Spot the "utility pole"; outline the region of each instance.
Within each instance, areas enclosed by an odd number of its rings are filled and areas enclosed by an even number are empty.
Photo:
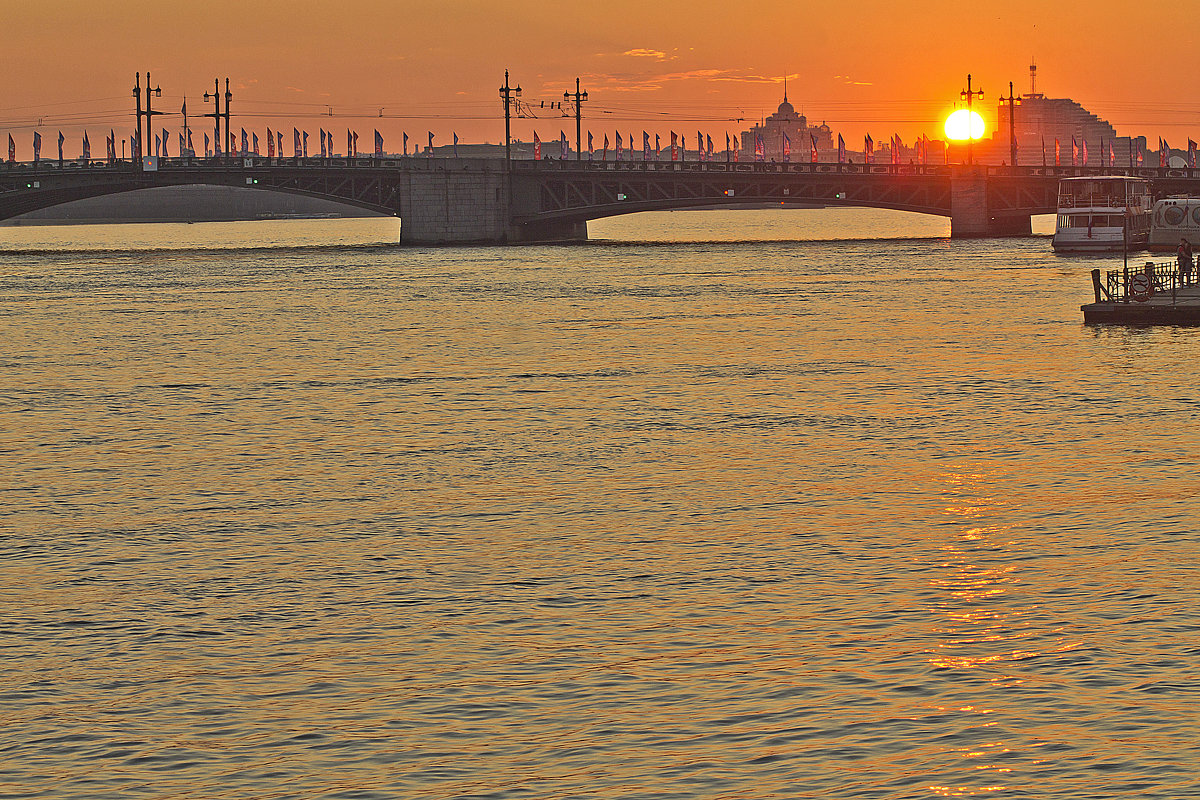
[[[211,99],[214,103],[214,112],[204,114],[201,116],[214,118],[214,147],[220,147],[221,141],[221,119],[219,85],[219,79],[214,79],[214,93],[205,92],[203,99],[206,103]]]
[[[514,88],[510,87],[509,80],[509,71],[505,69],[505,84],[499,90],[500,96],[503,102],[505,118],[505,136],[506,158],[506,168],[511,170],[511,135],[510,131],[511,111],[511,106],[515,98],[520,98],[522,90],[519,85]]]
[[[136,109],[135,113],[136,125],[135,143],[131,145],[131,149],[135,150],[139,147],[142,140],[142,119],[143,115],[142,108],[142,97],[140,79],[140,73],[135,73],[135,86],[132,91],[136,101]]]
[[[153,132],[152,117],[164,113],[152,110],[152,96],[161,97],[161,87],[151,88],[151,73],[146,72],[147,83],[145,87],[145,109],[142,108],[142,98],[140,82],[140,74],[135,73],[135,86],[133,92],[137,100],[136,105],[137,125],[136,144],[137,156],[139,160],[146,154],[146,149],[144,144]],[[145,117],[144,134],[142,121]]]
[[[564,99],[568,101],[573,100],[575,105],[575,113],[577,133],[576,140],[576,160],[581,161],[581,103],[588,100],[588,95],[586,91],[580,93],[580,80],[577,76],[576,83],[576,92],[572,94],[564,91]]]
[[[229,107],[233,100],[233,92],[229,90],[229,79],[226,77],[226,151],[228,153],[233,142],[233,131],[229,131]],[[983,92],[979,92],[979,96],[983,96]]]
[[[967,130],[968,134],[967,143],[967,164],[973,164],[973,138],[971,130],[973,126],[973,119],[972,104],[973,98],[977,96],[981,99],[983,98],[983,90],[971,91],[971,82],[972,76],[968,73],[967,80],[967,89],[959,93],[961,97],[967,100],[968,120]]]
[[[1010,80],[1010,93],[1007,99],[1009,105],[1010,125],[1010,163],[1014,168],[1017,164],[1018,149],[1015,134],[1015,106],[1016,100],[1013,90],[1013,84]]]

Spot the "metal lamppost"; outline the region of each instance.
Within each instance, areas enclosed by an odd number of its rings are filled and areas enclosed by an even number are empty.
[[[576,78],[576,93],[564,92],[564,100],[573,101],[575,105],[575,113],[577,133],[576,140],[576,160],[581,161],[581,103],[588,100],[588,94],[586,91],[580,92],[580,79]]]
[[[221,116],[219,86],[219,79],[214,79],[214,93],[205,92],[203,96],[204,103],[210,100],[214,101],[214,112],[204,114],[201,116],[214,118],[214,146],[220,146],[221,138],[220,130],[221,128]]]
[[[522,90],[519,85],[514,88],[510,87],[509,80],[509,71],[505,70],[505,84],[499,90],[500,96],[503,102],[505,117],[505,132],[506,166],[511,169],[511,135],[510,131],[511,111],[511,106],[515,98],[520,98]]]
[[[229,127],[229,107],[233,102],[233,92],[229,90],[229,79],[226,77],[226,155],[232,149],[233,139],[233,132]],[[983,92],[979,92],[979,96],[983,96]]]
[[[967,80],[967,89],[960,92],[960,97],[966,99],[968,113],[967,136],[967,164],[973,164],[973,138],[971,133],[971,129],[973,121],[972,110],[971,112],[973,98],[977,96],[981,99],[983,98],[983,90],[971,91],[971,82],[972,76],[968,73]]]
[[[161,87],[151,88],[151,73],[146,73],[147,82],[145,89],[145,109],[142,108],[142,98],[139,73],[135,73],[135,85],[133,92],[136,99],[137,133],[137,155],[139,159],[146,154],[144,144],[153,130],[152,117],[163,113],[152,109],[152,96],[161,97]],[[145,133],[143,133],[143,117],[145,121]]]
[[[1010,81],[1010,92],[1008,98],[1002,98],[1007,100],[1009,106],[1010,124],[1010,163],[1014,168],[1017,164],[1018,149],[1015,135],[1015,106],[1018,101],[1014,96],[1013,83]]]

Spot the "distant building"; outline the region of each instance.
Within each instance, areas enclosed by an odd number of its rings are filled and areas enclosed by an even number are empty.
[[[810,160],[811,148],[815,139],[819,161],[837,161],[837,149],[832,130],[825,124],[810,126],[805,115],[797,113],[788,100],[785,89],[783,101],[775,113],[767,117],[759,124],[740,134],[742,154],[741,159],[745,161],[754,161],[756,139],[761,138],[764,151],[764,160],[782,162],[785,156],[785,135],[790,144],[790,160],[794,162],[806,162]]]
[[[1072,163],[1072,142],[1078,149],[1081,164],[1086,143],[1089,165],[1107,164],[1110,144],[1116,166],[1128,166],[1131,147],[1145,149],[1145,138],[1119,137],[1114,127],[1107,121],[1088,111],[1079,103],[1068,98],[1050,98],[1036,91],[1036,65],[1030,65],[1030,91],[1017,99],[1013,116],[1015,120],[1014,131],[1018,150],[1017,165],[1042,165],[1044,152],[1046,165],[1055,165],[1055,141],[1059,144],[1060,163],[1069,167]],[[997,127],[990,141],[976,144],[976,160],[997,164],[1010,160],[1010,111],[1008,102],[1002,100],[998,106]]]

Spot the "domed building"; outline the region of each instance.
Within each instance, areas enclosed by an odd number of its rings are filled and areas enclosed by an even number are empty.
[[[790,142],[790,161],[795,162],[806,162],[810,160],[812,142],[815,138],[820,161],[836,160],[836,146],[832,131],[827,125],[809,126],[806,116],[797,113],[793,105],[788,100],[785,88],[783,100],[775,113],[765,118],[761,123],[740,134],[743,160],[753,160],[756,137],[761,137],[764,149],[764,160],[782,162],[784,158],[785,134]]]

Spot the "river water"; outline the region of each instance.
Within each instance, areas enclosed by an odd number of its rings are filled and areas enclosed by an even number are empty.
[[[1200,520],[1195,329],[1082,326],[1091,268],[1116,261],[1054,256],[1045,237],[950,242],[943,220],[867,211],[811,210],[665,213],[594,223],[588,245],[503,248],[398,248],[394,220],[0,229],[0,443],[4,465],[0,514],[0,798],[78,798],[1059,798],[1200,796]]]

